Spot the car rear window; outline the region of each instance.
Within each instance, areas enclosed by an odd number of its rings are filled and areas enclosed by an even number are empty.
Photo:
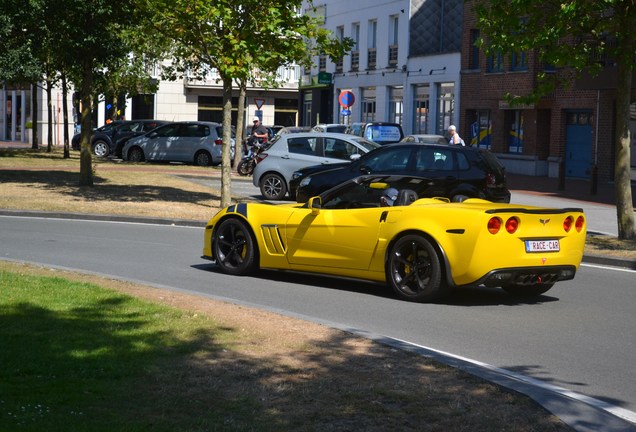
[[[291,137],[287,140],[288,144],[288,148],[290,153],[298,154],[311,155],[315,155],[316,142],[316,138],[302,137]]]
[[[484,149],[480,149],[479,152],[483,159],[486,163],[490,169],[498,173],[503,173],[505,169],[503,165],[494,154],[489,151]]]

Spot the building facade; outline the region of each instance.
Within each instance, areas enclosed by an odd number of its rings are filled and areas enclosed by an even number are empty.
[[[93,126],[97,127],[105,124],[106,120],[113,117],[129,119],[152,119],[174,121],[209,121],[222,122],[222,84],[214,73],[201,80],[191,79],[187,77],[174,81],[160,80],[160,69],[151,72],[152,77],[158,80],[158,88],[155,94],[142,94],[126,99],[120,99],[116,107],[111,101],[101,100],[93,114]],[[48,103],[46,92],[38,85],[34,90],[29,86],[13,86],[5,85],[0,92],[0,140],[30,142],[32,127],[37,126],[41,145],[47,145],[49,137]],[[278,89],[267,89],[256,86],[248,87],[246,95],[245,118],[245,125],[251,125],[251,118],[259,117],[265,125],[295,126],[298,121],[298,91],[301,69],[297,66],[279,68],[277,75]],[[62,101],[63,95],[58,87],[52,89],[51,106],[53,117],[51,123],[53,145],[62,145],[64,137],[63,105]],[[69,123],[69,137],[79,130],[79,102],[76,94],[69,92],[67,96]],[[36,125],[32,125],[32,91],[35,91],[38,102],[38,120]],[[238,89],[234,91],[233,104],[232,123],[237,124]]]
[[[465,141],[492,150],[504,164],[509,172],[535,176],[590,179],[607,182],[613,178],[614,152],[616,138],[615,121],[615,106],[616,90],[610,66],[605,75],[595,79],[577,79],[572,71],[558,70],[538,62],[535,51],[520,52],[507,56],[496,54],[488,56],[476,46],[475,42],[480,35],[471,1],[466,1],[464,12],[461,66],[461,110],[458,128]],[[559,74],[570,74],[571,86],[558,88],[535,104],[522,106],[511,106],[507,101],[506,94],[527,95],[533,90],[536,84],[535,78],[539,72]],[[632,166],[636,166],[634,133],[636,128],[636,116],[632,116]],[[635,95],[632,90],[632,101]]]
[[[351,38],[354,43],[352,51],[341,60],[333,62],[324,56],[316,57],[314,69],[304,71],[300,87],[300,124],[310,126],[319,123],[345,123],[384,121],[400,123],[406,133],[444,134],[449,125],[459,121],[460,68],[461,30],[463,4],[462,0],[400,0],[396,1],[368,0],[352,3],[333,0],[329,0],[305,6],[305,13],[313,14],[321,19],[324,27],[330,30],[340,39]],[[354,104],[344,108],[339,102],[339,95],[345,90],[354,94]]]

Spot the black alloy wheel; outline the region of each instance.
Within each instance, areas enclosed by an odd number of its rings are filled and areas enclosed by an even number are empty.
[[[233,275],[246,275],[251,273],[256,270],[257,266],[256,257],[256,251],[253,239],[245,222],[234,218],[223,220],[215,231],[212,247],[217,264],[223,272]]]
[[[387,264],[387,279],[390,285],[399,297],[406,300],[417,302],[424,302],[436,300],[445,295],[447,290],[446,286],[442,281],[442,271],[439,258],[432,244],[424,236],[411,234],[398,239],[391,248]]]

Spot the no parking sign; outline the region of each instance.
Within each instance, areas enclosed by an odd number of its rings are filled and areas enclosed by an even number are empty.
[[[339,102],[342,107],[347,108],[351,107],[354,104],[355,100],[354,94],[350,91],[346,90],[340,93],[339,98]]]

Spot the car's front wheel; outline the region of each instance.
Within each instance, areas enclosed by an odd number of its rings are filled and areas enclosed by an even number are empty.
[[[132,162],[143,162],[145,159],[144,154],[141,148],[137,147],[133,147],[129,150],[128,155],[128,160]]]
[[[547,283],[543,284],[539,284],[530,286],[513,284],[502,287],[504,291],[511,295],[518,297],[536,297],[542,295],[553,287],[554,283]]]
[[[195,165],[200,166],[208,166],[212,165],[212,159],[211,155],[207,151],[201,150],[195,154],[194,161]]]
[[[104,141],[102,140],[97,140],[93,145],[93,153],[98,157],[106,157],[108,156],[110,152],[110,148],[108,144]]]
[[[446,293],[447,289],[442,280],[442,271],[439,258],[431,242],[421,235],[410,234],[398,239],[391,248],[386,269],[388,282],[400,298],[411,301],[420,302],[432,301],[441,297]]]
[[[284,178],[278,174],[274,173],[267,173],[260,181],[260,188],[261,192],[265,199],[270,200],[281,200],[285,197],[287,190],[286,182]]]
[[[217,264],[223,272],[234,275],[246,275],[256,270],[257,266],[255,245],[249,230],[245,222],[237,219],[225,219],[218,227],[215,233],[212,247]]]

